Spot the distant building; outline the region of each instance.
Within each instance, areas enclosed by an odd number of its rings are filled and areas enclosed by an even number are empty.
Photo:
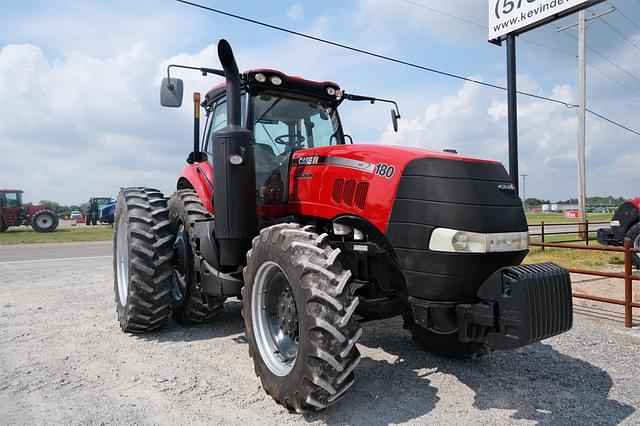
[[[578,206],[575,204],[560,204],[554,203],[552,204],[543,204],[542,207],[542,211],[545,212],[560,212],[572,210],[577,210]]]

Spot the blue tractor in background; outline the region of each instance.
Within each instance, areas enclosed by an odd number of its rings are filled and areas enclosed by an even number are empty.
[[[99,208],[99,222],[113,225],[114,221],[115,212],[117,203],[115,201],[105,205]]]

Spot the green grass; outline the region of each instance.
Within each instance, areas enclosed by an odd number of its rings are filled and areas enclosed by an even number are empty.
[[[624,260],[623,253],[587,250],[559,248],[552,248],[546,247],[544,251],[539,247],[532,246],[528,255],[525,259],[523,263],[553,262],[565,267],[569,267],[599,270],[617,268],[624,264]],[[565,242],[569,244],[584,245],[584,241],[574,241],[578,239],[578,234],[567,234],[565,235],[553,235],[545,236],[545,242]],[[596,241],[596,232],[589,232],[589,246],[604,247]],[[531,236],[531,242],[540,242],[541,238],[538,236]]]
[[[38,233],[27,227],[11,227],[5,232],[0,234],[0,245],[38,243],[51,243],[72,242],[95,241],[104,241],[111,240],[113,236],[113,228],[110,226],[91,226],[79,225],[75,227],[69,227],[59,228],[55,231],[51,233]]]
[[[565,218],[562,213],[526,213],[527,222],[530,225],[540,224],[543,220],[546,223],[576,223],[582,220],[575,218]],[[587,213],[587,219],[592,222],[609,221],[611,220],[612,214],[610,213]]]

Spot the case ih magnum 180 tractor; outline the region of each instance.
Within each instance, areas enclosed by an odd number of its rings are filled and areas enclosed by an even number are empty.
[[[361,358],[356,344],[363,333],[359,322],[404,315],[405,326],[422,347],[448,355],[473,357],[494,350],[516,348],[569,330],[572,324],[571,288],[567,271],[553,264],[519,265],[528,252],[528,229],[522,205],[503,166],[497,162],[444,153],[389,146],[353,145],[344,133],[337,110],[343,100],[384,101],[379,99],[346,94],[334,83],[309,81],[264,68],[240,74],[228,42],[221,40],[217,50],[224,71],[201,67],[199,71],[225,76],[226,82],[213,88],[202,101],[195,95],[194,148],[168,202],[158,190],[136,187],[123,189],[118,198],[114,244],[115,293],[119,323],[125,332],[144,332],[165,325],[170,314],[180,323],[203,323],[219,313],[226,298],[240,297],[250,355],[266,392],[291,411],[321,409],[338,400],[354,382],[354,371]],[[167,77],[162,84],[161,102],[166,106],[180,106],[182,97],[182,81]],[[199,145],[199,108],[206,110],[207,122],[203,140]],[[394,125],[398,117],[397,109],[392,114]]]
[[[58,216],[52,211],[48,209],[43,205],[24,205],[22,201],[23,190],[7,189],[0,189],[0,232],[5,232],[11,226],[22,226],[20,225],[31,226],[36,232],[53,232],[57,228],[59,221]]]

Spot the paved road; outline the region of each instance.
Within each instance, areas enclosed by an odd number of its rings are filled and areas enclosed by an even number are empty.
[[[106,258],[112,256],[112,241],[100,241],[102,242],[78,243],[32,244],[8,245],[0,245],[0,264],[7,263],[45,261],[51,261],[63,259],[76,260],[82,260],[82,258]]]

